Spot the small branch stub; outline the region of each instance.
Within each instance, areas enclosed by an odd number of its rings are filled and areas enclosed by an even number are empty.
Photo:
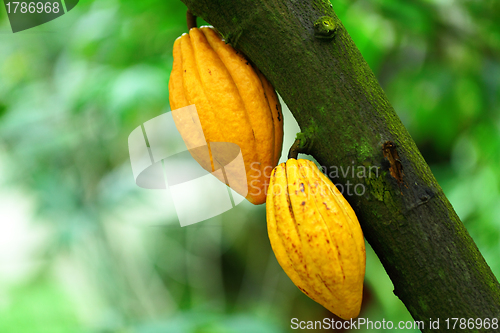
[[[402,163],[398,153],[396,144],[390,141],[386,141],[382,146],[383,153],[384,157],[388,160],[390,164],[390,168],[389,168],[391,176],[395,178],[400,188],[401,195],[403,195],[400,185],[405,184],[403,178],[404,175]]]
[[[335,20],[331,17],[327,16],[323,16],[318,19],[314,24],[314,34],[316,38],[325,39],[330,39],[334,37],[336,30],[336,25]]]

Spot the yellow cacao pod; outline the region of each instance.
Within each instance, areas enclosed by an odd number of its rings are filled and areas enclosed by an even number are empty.
[[[245,57],[223,41],[212,27],[191,28],[188,34],[184,34],[175,41],[173,49],[174,61],[169,83],[169,98],[171,111],[194,104],[196,108],[205,139],[209,148],[212,142],[227,142],[237,144],[241,150],[245,169],[240,181],[229,184],[222,176],[217,178],[223,181],[254,204],[261,204],[265,202],[267,188],[271,171],[278,163],[281,153],[283,138],[283,119],[280,104],[274,89],[258,69],[254,68]],[[190,141],[199,140],[199,136],[194,135],[190,129],[191,119],[181,119],[182,115],[173,114],[174,121],[188,147]],[[202,154],[193,150],[189,150],[194,157],[209,173],[222,166],[220,161],[215,161],[210,150],[210,159],[203,160]]]
[[[358,316],[361,306],[365,265],[365,248],[363,234],[354,212],[348,203],[332,182],[311,161],[302,159],[289,159],[286,163],[282,163],[274,169],[271,176],[266,205],[268,232],[272,248],[279,263],[296,286],[308,296],[338,316],[347,320]]]

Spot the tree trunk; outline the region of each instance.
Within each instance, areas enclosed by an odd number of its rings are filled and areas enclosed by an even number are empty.
[[[291,110],[311,147],[308,149],[343,192],[358,216],[366,238],[381,260],[395,287],[394,293],[402,300],[415,320],[424,321],[424,331],[430,331],[429,318],[440,318],[442,329],[446,318],[500,318],[500,286],[481,254],[444,194],[412,139],[400,121],[373,73],[334,12],[331,3],[325,0],[296,1],[292,0],[182,0],[194,14],[203,18],[219,30],[226,39],[245,54],[265,74]]]

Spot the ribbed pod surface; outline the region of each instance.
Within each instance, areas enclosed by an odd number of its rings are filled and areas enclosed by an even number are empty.
[[[169,102],[172,110],[195,104],[206,142],[228,142],[236,144],[240,147],[245,167],[245,173],[236,184],[231,184],[234,190],[242,194],[247,193],[246,198],[254,204],[260,204],[265,202],[270,173],[279,160],[281,153],[283,138],[283,119],[279,101],[273,87],[259,71],[251,65],[245,57],[223,41],[214,29],[209,27],[192,28],[188,34],[184,34],[175,41],[173,51],[174,62],[169,84]],[[188,147],[190,142],[196,142],[201,139],[197,134],[193,134],[187,121],[174,117],[177,127]],[[208,171],[213,171],[221,167],[211,156],[209,162],[192,150],[193,157]],[[238,174],[238,170],[225,170],[234,174]]]
[[[289,159],[286,163],[282,163],[274,169],[271,176],[266,205],[268,230],[270,242],[278,262],[296,286],[308,296],[335,314],[344,319],[356,318],[360,311],[365,270],[365,248],[363,234],[355,214],[349,204],[331,181],[311,161],[302,159]]]

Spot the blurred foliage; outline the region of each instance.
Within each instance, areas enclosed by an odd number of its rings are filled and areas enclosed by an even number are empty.
[[[246,204],[202,223],[181,228],[164,191],[144,190],[134,185],[128,154],[127,139],[133,128],[168,110],[168,84],[173,40],[185,31],[185,6],[179,1],[158,1],[103,0],[80,2],[71,12],[50,23],[12,35],[3,5],[0,15],[0,332],[131,332],[144,333],[167,332],[290,332],[290,319],[319,320],[332,315],[298,291],[279,267],[268,244],[265,220],[265,207]],[[375,73],[402,120],[497,277],[500,276],[500,167],[500,3],[493,0],[478,1],[424,0],[396,1],[338,0],[332,5]],[[361,316],[376,320],[411,320],[404,306],[392,293],[393,286],[375,254],[367,248],[366,301]],[[289,113],[286,121],[287,148],[298,129]]]

